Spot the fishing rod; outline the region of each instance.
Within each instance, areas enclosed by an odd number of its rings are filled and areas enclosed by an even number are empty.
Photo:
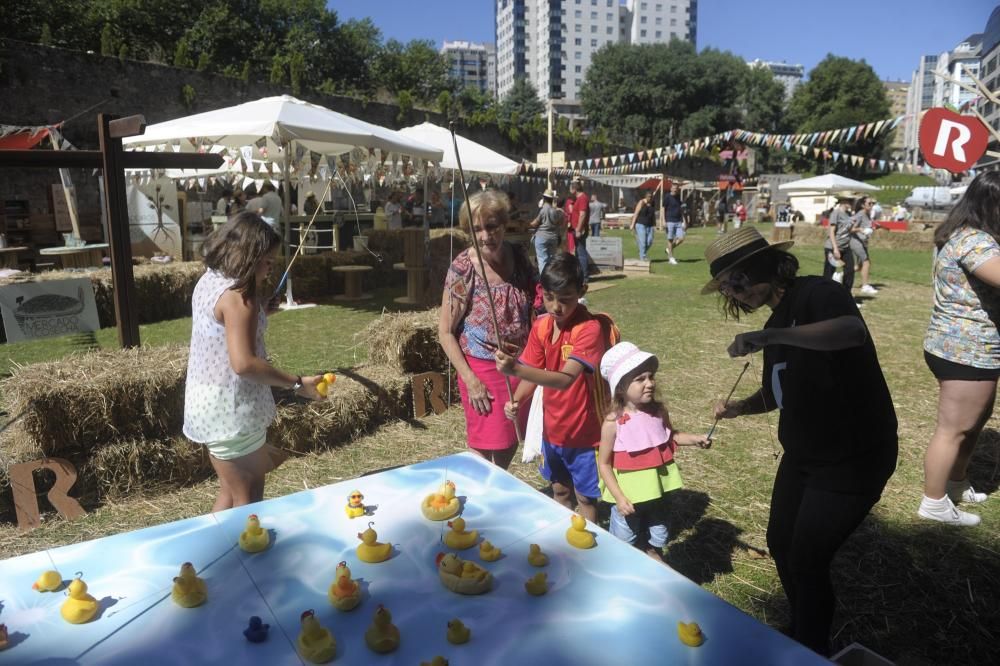
[[[739,383],[750,365],[750,361],[746,361],[742,370],[723,404],[726,405],[732,397]],[[707,439],[711,440],[714,431],[720,420],[721,416],[717,416],[711,428],[707,434]]]
[[[311,218],[304,232],[300,233],[296,251],[290,260],[271,298],[273,299],[279,296],[284,287],[292,266],[297,258],[301,254],[305,237],[311,229],[322,207],[318,205],[316,209],[312,214]],[[320,202],[325,201],[332,187],[333,178],[330,178],[323,194],[319,200]],[[286,225],[291,223],[286,220]]]

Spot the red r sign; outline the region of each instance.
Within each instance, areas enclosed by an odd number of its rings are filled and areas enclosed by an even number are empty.
[[[971,168],[985,153],[989,139],[989,132],[979,119],[973,116],[963,116],[944,108],[932,108],[926,112],[920,126],[919,135],[919,147],[926,163],[932,167],[945,169],[955,173],[964,172]]]

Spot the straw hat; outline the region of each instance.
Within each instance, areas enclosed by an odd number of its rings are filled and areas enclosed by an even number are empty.
[[[551,189],[550,189],[543,191],[542,197],[554,200],[557,196],[555,191]]]
[[[707,294],[717,291],[719,287],[718,276],[736,266],[752,256],[769,249],[783,250],[793,245],[795,241],[784,241],[771,244],[752,226],[743,226],[716,240],[705,249],[705,257],[708,262],[712,278],[701,290],[701,294]]]
[[[650,359],[654,359],[653,371],[658,367],[658,359],[655,355],[642,351],[634,344],[630,342],[620,342],[609,349],[602,358],[600,366],[600,374],[607,380],[613,394],[616,390],[623,377]]]

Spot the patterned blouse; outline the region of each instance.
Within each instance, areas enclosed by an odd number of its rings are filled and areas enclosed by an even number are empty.
[[[990,234],[977,229],[962,227],[954,232],[937,254],[934,270],[934,305],[923,348],[931,354],[952,362],[979,368],[993,369],[1000,368],[1000,291],[975,277],[972,273],[987,261],[1000,256],[1000,244]]]
[[[474,250],[470,248],[459,254],[450,266],[445,282],[445,290],[451,299],[458,299],[465,303],[465,312],[458,329],[460,347],[464,355],[484,360],[493,360],[497,347],[492,322],[485,281],[474,269],[475,257]],[[537,271],[529,261],[526,253],[522,247],[504,243],[513,253],[514,267],[510,279],[506,282],[490,285],[501,335],[505,341],[521,347],[525,344],[531,325],[531,312],[538,280]]]

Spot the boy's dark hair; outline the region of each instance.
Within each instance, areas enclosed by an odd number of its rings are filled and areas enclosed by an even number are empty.
[[[540,277],[540,282],[543,290],[550,292],[561,292],[572,289],[579,293],[583,291],[584,283],[584,276],[578,259],[573,255],[566,252],[562,252],[551,257],[546,263]]]
[[[204,247],[204,262],[207,267],[217,271],[236,282],[231,289],[239,292],[248,302],[257,300],[255,273],[258,263],[269,253],[280,245],[281,238],[275,229],[254,212],[244,211],[232,217],[206,240]]]

